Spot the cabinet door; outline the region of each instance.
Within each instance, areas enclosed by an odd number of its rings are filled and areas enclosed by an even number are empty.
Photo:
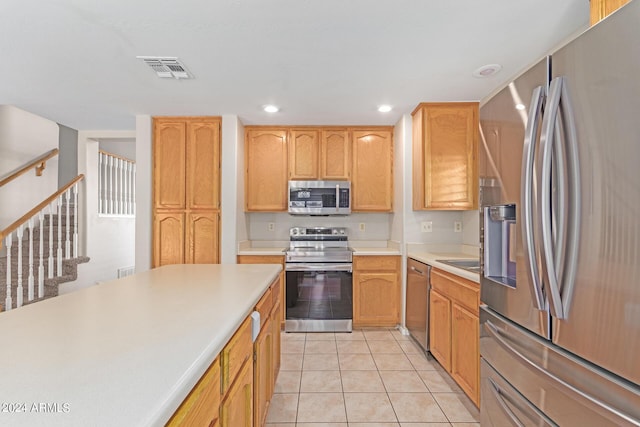
[[[185,263],[201,264],[212,264],[219,263],[219,214],[216,212],[198,212],[198,213],[189,213],[187,226],[188,232],[185,251],[187,255],[185,259]]]
[[[153,267],[157,267],[172,264],[180,264],[184,263],[185,257],[184,249],[185,245],[184,223],[185,217],[184,213],[157,213],[154,215],[153,234]]]
[[[327,180],[349,180],[351,173],[351,162],[350,147],[348,133],[347,129],[326,129],[322,131],[321,142],[320,167],[320,178]]]
[[[254,393],[254,426],[260,426],[264,425],[267,413],[268,405],[271,397],[273,377],[273,330],[270,317],[268,315],[254,344],[254,377],[253,381]]]
[[[240,371],[238,376],[226,395],[220,408],[221,427],[253,427],[253,364],[251,360],[247,360]]]
[[[153,176],[154,207],[168,209],[185,209],[185,182],[186,160],[186,125],[185,121],[154,119]]]
[[[625,4],[629,2],[629,0],[590,0],[590,26],[595,24]]]
[[[278,375],[280,370],[281,360],[281,322],[283,311],[280,307],[284,306],[278,301],[273,307],[271,316],[273,333],[273,372],[271,393],[273,393]]]
[[[187,179],[188,183],[187,204],[190,209],[218,210],[220,206],[219,200],[220,188],[220,123],[216,120],[188,121],[187,132],[188,136],[187,151],[188,155],[187,164]]]
[[[352,206],[352,211],[376,211],[387,212],[392,210],[392,201],[393,197],[392,188],[393,183],[392,176],[393,149],[392,132],[379,130],[372,131],[361,130],[352,132],[353,137]]]
[[[422,161],[424,165],[424,209],[471,210],[477,208],[478,177],[477,171],[478,119],[478,103],[456,103],[454,104],[430,104],[423,109],[424,128],[424,148]]]
[[[287,211],[287,180],[288,176],[287,169],[287,130],[247,130],[245,141],[245,165],[246,169],[245,184],[245,206],[247,211]]]
[[[360,273],[358,272],[354,274],[354,324],[358,326],[393,326],[397,324],[399,320],[399,295],[400,291],[398,277],[395,272],[382,272]]]
[[[166,427],[186,426],[184,427],[197,426],[207,427],[218,422],[219,415],[220,393],[220,364],[219,359],[216,359],[167,423]]]
[[[440,363],[447,371],[451,372],[451,300],[432,289],[430,295],[429,332],[430,352]]]
[[[452,351],[451,375],[478,407],[479,405],[479,372],[480,368],[479,341],[479,321],[478,316],[459,305],[453,302],[452,309],[451,329]]]
[[[318,179],[319,175],[318,171],[319,143],[319,132],[315,129],[307,129],[303,130],[297,129],[290,130],[289,147],[289,179],[294,180],[313,180]]]

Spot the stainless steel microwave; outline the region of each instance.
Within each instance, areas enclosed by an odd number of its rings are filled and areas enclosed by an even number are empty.
[[[347,215],[351,213],[351,204],[350,181],[289,181],[288,192],[288,211],[290,214],[305,215]]]

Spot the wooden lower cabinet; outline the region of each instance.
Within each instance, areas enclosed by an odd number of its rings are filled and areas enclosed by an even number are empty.
[[[238,376],[226,395],[220,407],[220,413],[221,427],[253,427],[253,361],[247,360],[242,367]]]
[[[429,330],[430,352],[447,371],[474,403],[479,407],[480,399],[480,391],[479,386],[480,376],[479,331],[479,285],[475,283],[450,273],[434,268],[431,272],[431,283],[429,317]]]
[[[394,326],[400,322],[400,301],[401,297],[400,280],[400,256],[353,256],[353,322],[355,327],[368,326]]]
[[[274,356],[273,351],[273,330],[270,316],[267,317],[257,338],[254,345],[254,419],[256,427],[264,425],[266,419],[267,411],[272,392]]]
[[[271,316],[273,332],[273,359],[274,363],[273,368],[273,376],[272,393],[275,386],[275,382],[277,379],[280,370],[281,362],[281,329],[282,329],[280,320],[282,317],[282,313],[281,304],[279,300],[274,306]]]
[[[433,289],[430,294],[429,325],[429,348],[431,353],[446,370],[450,372],[451,366],[451,300]]]
[[[285,259],[284,255],[237,255],[237,264],[279,264],[282,266],[282,270],[279,276],[279,292],[275,295],[279,294],[280,302],[282,308],[280,311],[281,326],[284,326],[285,318],[284,308],[285,300]]]

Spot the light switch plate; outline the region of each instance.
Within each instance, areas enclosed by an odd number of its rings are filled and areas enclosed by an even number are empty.
[[[462,222],[458,221],[455,221],[454,224],[454,232],[462,232]]]

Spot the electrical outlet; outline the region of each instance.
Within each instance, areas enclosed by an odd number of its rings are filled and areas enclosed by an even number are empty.
[[[268,231],[274,231],[275,229],[275,223],[273,222],[269,222],[268,225]]]
[[[366,226],[365,223],[359,223],[359,231],[365,232],[364,231],[366,230]]]
[[[462,222],[458,221],[455,221],[454,224],[454,232],[462,232]]]
[[[421,224],[421,232],[432,232],[433,230],[432,221],[423,221]]]

